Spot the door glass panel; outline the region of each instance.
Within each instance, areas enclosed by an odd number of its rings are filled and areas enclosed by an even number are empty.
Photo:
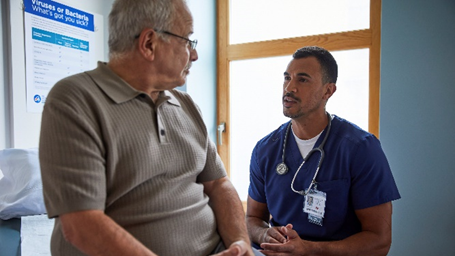
[[[231,61],[230,92],[230,122],[230,162],[230,177],[239,194],[242,201],[246,201],[248,193],[249,177],[249,167],[251,154],[254,147],[259,140],[290,119],[282,115],[282,94],[283,74],[291,58],[289,55],[285,57],[277,57],[235,61]],[[368,128],[368,69],[369,58],[368,49],[356,50],[332,52],[339,66],[339,75],[337,83],[337,90],[327,104],[327,111],[357,124],[364,129]]]
[[[230,177],[239,194],[242,201],[246,201],[249,182],[249,166],[252,149],[259,140],[288,120],[282,113],[281,97],[282,93],[283,74],[290,59],[290,56],[236,61],[231,62],[230,93],[230,160]]]
[[[369,16],[370,0],[319,0],[315,1],[303,0],[230,0],[230,44],[234,44],[277,39],[331,33],[369,28]]]

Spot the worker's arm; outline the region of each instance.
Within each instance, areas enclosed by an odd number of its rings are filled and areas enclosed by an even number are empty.
[[[256,201],[250,197],[248,197],[247,202],[247,207],[246,220],[248,232],[250,237],[251,241],[257,244],[266,243],[284,243],[286,240],[285,236],[280,232],[280,227],[270,227],[269,223],[270,215],[268,209],[267,204],[261,203]]]
[[[280,244],[272,243],[262,243],[261,246],[265,255],[297,255],[309,255],[316,256],[320,255],[329,256],[355,256],[359,255],[380,256],[386,256],[389,250],[391,243],[391,226],[392,204],[389,202],[381,205],[359,210],[356,210],[356,214],[362,225],[362,231],[343,240],[330,242],[312,242],[300,239],[296,231],[292,229],[292,224],[288,224],[286,227],[282,227],[281,232],[289,239],[284,243]]]

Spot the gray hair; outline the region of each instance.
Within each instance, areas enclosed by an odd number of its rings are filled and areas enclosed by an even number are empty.
[[[177,17],[175,17],[177,4],[181,1],[185,3],[185,0],[115,0],[112,6],[112,9],[109,15],[109,38],[108,42],[109,50],[109,58],[112,59],[119,57],[133,49],[135,38],[145,28],[151,28],[159,30],[169,30],[173,25]]]

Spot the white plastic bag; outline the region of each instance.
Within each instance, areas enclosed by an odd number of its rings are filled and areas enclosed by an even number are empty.
[[[46,213],[42,191],[42,186],[38,154],[38,148],[26,149],[16,149],[12,148],[0,150],[0,168],[4,175],[0,180],[0,218],[5,220],[18,217],[42,214]]]

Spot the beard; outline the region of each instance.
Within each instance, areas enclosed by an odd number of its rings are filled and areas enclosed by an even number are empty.
[[[325,103],[321,100],[312,99],[306,100],[306,102],[302,104],[302,100],[300,98],[296,97],[291,93],[285,93],[287,94],[283,96],[283,115],[292,119],[297,119],[302,117],[309,116],[316,112],[318,112],[322,107],[326,107],[321,105]],[[297,104],[293,104],[289,107],[286,107],[285,101],[285,97],[291,98]]]
[[[299,111],[299,112],[293,114],[289,112],[287,108],[283,108],[283,115],[289,118],[294,119],[298,118],[304,115],[303,114],[303,113]]]
[[[297,118],[303,115],[303,114],[300,109],[295,113],[291,113],[291,108],[288,108],[284,106],[285,100],[286,97],[291,98],[296,102],[299,102],[300,104],[301,100],[299,98],[295,97],[293,93],[292,93],[289,92],[284,95],[283,95],[282,99],[283,107],[283,115],[292,119]]]

